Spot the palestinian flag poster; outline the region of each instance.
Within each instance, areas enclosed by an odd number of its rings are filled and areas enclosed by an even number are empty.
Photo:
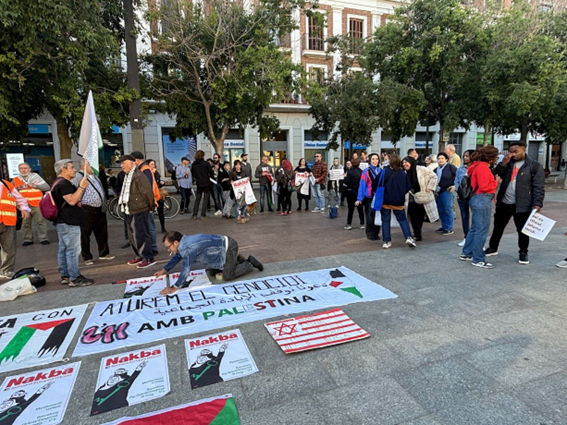
[[[74,336],[86,310],[87,304],[77,306],[60,308],[4,317],[0,317],[0,373],[8,371],[44,365],[62,360]]]
[[[104,425],[170,425],[174,424],[193,425],[240,425],[240,421],[234,400],[231,393],[227,395],[206,399],[183,405],[161,410],[136,417],[129,417],[120,419]]]
[[[216,383],[243,377],[258,372],[258,369],[240,331],[236,329],[206,336],[185,340],[191,385],[193,389]]]
[[[270,334],[286,354],[321,348],[340,344],[370,337],[368,333],[362,329],[353,321],[340,309],[334,309],[332,310],[318,313],[289,319],[267,323],[265,325]]]
[[[165,344],[110,356],[102,359],[96,388],[91,409],[91,416],[96,415],[120,408],[144,402],[161,397],[169,393],[170,388]]]
[[[9,377],[5,379],[0,389],[0,425],[52,425],[59,424],[63,419],[70,397],[81,363],[77,362],[56,367]]]

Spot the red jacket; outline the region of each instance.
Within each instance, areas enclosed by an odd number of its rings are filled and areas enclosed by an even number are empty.
[[[479,194],[483,193],[490,194],[494,194],[498,184],[491,170],[490,170],[487,162],[479,161],[474,161],[468,168],[468,172],[467,172],[471,179],[471,187],[475,192],[475,194]]]

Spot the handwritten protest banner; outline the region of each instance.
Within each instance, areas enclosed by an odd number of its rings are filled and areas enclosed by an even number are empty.
[[[344,267],[340,268],[282,275],[232,283],[220,284],[195,290],[181,291],[167,296],[141,297],[100,302],[95,305],[76,346],[73,356],[82,356],[194,333],[207,331],[287,314],[291,314],[359,302],[382,300],[397,297],[393,293]]]
[[[538,240],[543,241],[547,236],[557,221],[555,221],[539,213],[534,209],[533,209],[523,229],[522,228],[522,233],[531,237]]]
[[[257,201],[256,200],[252,187],[250,183],[250,177],[245,177],[245,178],[231,182],[236,200],[240,201],[243,196],[244,196],[246,204],[249,205]]]
[[[48,364],[62,360],[78,328],[88,305],[80,305],[78,306],[40,311],[4,317],[0,317],[0,373],[8,371]]]
[[[63,419],[69,400],[81,363],[77,362],[56,367],[13,376],[6,378],[0,388],[0,425],[19,425],[30,424],[37,425],[52,425],[59,424]]]

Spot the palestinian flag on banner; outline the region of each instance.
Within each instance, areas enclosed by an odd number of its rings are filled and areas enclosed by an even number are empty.
[[[169,425],[173,424],[194,425],[240,425],[240,421],[234,400],[231,393],[226,395],[202,400],[188,404],[174,407],[136,417],[128,418],[122,418],[104,425]]]
[[[80,133],[78,147],[78,152],[84,159],[88,161],[95,175],[99,176],[99,150],[103,148],[103,143],[96,116],[92,92],[90,90],[84,112]]]

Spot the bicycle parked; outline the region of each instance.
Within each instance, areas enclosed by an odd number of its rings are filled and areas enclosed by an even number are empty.
[[[167,195],[164,200],[164,215],[165,219],[169,219],[173,218],[179,214],[180,210],[180,205],[178,200],[174,196]],[[120,209],[118,203],[119,196],[115,196],[108,204],[108,210],[110,214],[113,218],[118,219],[124,220],[124,213]]]

